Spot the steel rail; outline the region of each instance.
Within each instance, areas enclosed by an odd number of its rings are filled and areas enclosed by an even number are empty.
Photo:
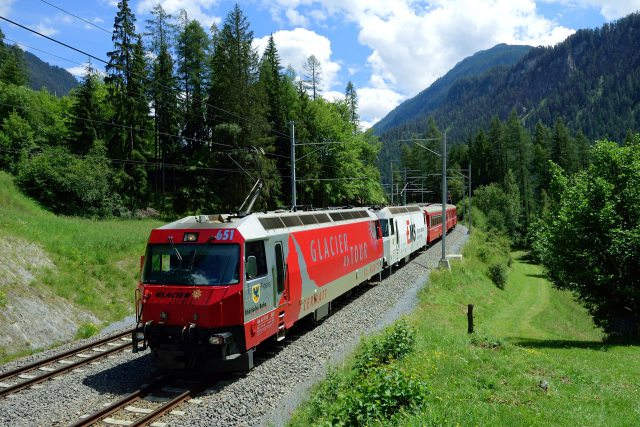
[[[150,394],[150,393],[163,387],[167,384],[170,378],[168,377],[161,377],[153,383],[146,386],[142,387],[110,405],[99,410],[81,419],[74,423],[69,425],[69,427],[78,427],[89,426],[95,423],[109,415],[114,413],[135,401]]]
[[[85,427],[93,425],[123,409],[127,406],[148,396],[154,392],[160,390],[176,379],[171,376],[165,376],[158,379],[153,383],[137,390],[110,405],[95,412],[85,417],[70,425],[69,427]],[[128,425],[133,427],[146,425],[165,415],[174,408],[203,390],[210,384],[205,380],[194,386],[190,387],[168,401],[163,403],[149,413],[139,418],[130,421]]]
[[[74,348],[59,354],[32,363],[0,374],[0,382],[4,379],[18,375],[25,372],[30,371],[47,364],[52,363],[88,349],[99,346],[103,344],[128,335],[132,334],[134,329],[129,329],[129,330],[116,334],[82,346]]]
[[[130,346],[130,342],[125,342],[120,345],[109,348],[99,352],[94,355],[71,362],[63,366],[50,371],[46,371],[41,375],[36,376],[17,383],[8,387],[0,388],[0,397],[16,392],[33,385],[44,381],[52,377],[72,370],[106,356],[123,350]],[[64,352],[52,357],[3,373],[0,379],[14,378],[22,374],[33,371],[61,360],[73,357],[87,350],[99,347],[104,344],[120,339],[132,332],[129,330],[71,350]]]

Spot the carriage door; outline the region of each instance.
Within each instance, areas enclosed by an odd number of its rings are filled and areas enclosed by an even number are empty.
[[[273,281],[275,285],[274,287],[275,297],[275,306],[277,307],[287,302],[289,298],[285,285],[285,272],[284,255],[282,242],[276,242],[274,246],[274,265],[272,268]]]

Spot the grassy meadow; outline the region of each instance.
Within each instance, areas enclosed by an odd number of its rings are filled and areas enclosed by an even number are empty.
[[[57,216],[41,208],[38,204],[21,194],[14,185],[13,180],[8,174],[0,172],[0,238],[17,237],[41,246],[56,266],[37,277],[38,286],[48,286],[58,295],[92,312],[106,323],[120,319],[133,312],[133,294],[138,274],[140,257],[144,252],[145,244],[151,229],[163,224],[155,220],[96,220]]]
[[[371,379],[361,380],[354,373],[370,343],[368,338],[354,356],[330,374],[327,380],[315,387],[308,402],[298,409],[290,422],[291,426],[336,424],[331,412],[345,409],[334,403],[358,390],[358,399],[351,399],[349,411],[372,413],[371,408],[389,406],[387,396],[394,395],[397,402],[416,382],[427,388],[425,395],[383,417],[364,417],[355,424],[413,426],[437,425],[484,426],[623,426],[640,425],[640,347],[632,345],[623,345],[603,342],[601,332],[595,328],[588,313],[574,301],[571,294],[554,289],[545,279],[539,266],[529,263],[523,253],[503,253],[491,247],[494,242],[479,230],[465,247],[463,262],[453,264],[452,272],[433,272],[428,287],[421,292],[419,306],[406,320],[416,331],[414,350],[399,360],[389,362],[395,372],[402,372],[406,380],[392,382],[377,388],[363,388],[362,383],[371,384]],[[506,284],[501,291],[487,276],[488,265],[504,256],[509,267]],[[475,334],[467,334],[467,304],[474,304]]]

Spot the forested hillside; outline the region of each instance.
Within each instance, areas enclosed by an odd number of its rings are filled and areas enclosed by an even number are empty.
[[[30,52],[24,52],[24,57],[26,65],[28,77],[28,83],[29,87],[35,90],[39,90],[45,88],[55,95],[60,96],[68,95],[72,88],[77,87],[79,83],[74,76],[64,69],[59,67],[48,64]]]
[[[451,141],[457,144],[487,125],[494,115],[505,120],[513,108],[527,129],[532,130],[539,121],[550,127],[559,117],[573,133],[580,131],[589,139],[606,138],[622,140],[629,129],[634,130],[640,127],[640,33],[640,14],[636,13],[600,28],[580,30],[563,42],[555,46],[534,48],[513,66],[499,66],[482,75],[458,80],[449,90],[446,97],[432,115],[440,127],[448,128]],[[389,142],[408,134],[425,132],[428,128],[428,117],[424,115],[407,121],[384,133],[382,139]]]
[[[80,86],[67,97],[57,98],[50,92],[29,90],[24,54],[17,46],[0,45],[0,168],[13,174],[20,189],[56,213],[99,217],[130,216],[149,206],[170,216],[186,213],[236,211],[256,180],[263,179],[264,186],[256,208],[291,207],[290,161],[291,123],[295,123],[298,204],[317,206],[374,203],[384,201],[375,161],[379,146],[373,134],[358,131],[357,94],[351,82],[346,86],[344,99],[330,103],[317,94],[321,71],[313,54],[307,62],[315,71],[310,75],[283,68],[273,38],[263,53],[253,49],[253,33],[246,17],[237,5],[221,23],[207,32],[198,21],[189,19],[184,11],[177,16],[170,16],[158,5],[147,22],[137,22],[127,0],[120,1],[113,25],[113,50],[105,53],[106,74],[88,68]]]
[[[464,78],[481,75],[491,69],[501,65],[512,66],[531,50],[531,46],[518,46],[503,44],[498,44],[490,49],[478,52],[473,55],[462,60],[443,76],[426,89],[414,97],[403,102],[372,127],[375,134],[380,134],[414,118],[427,116],[439,107],[446,98],[449,91],[456,82]]]

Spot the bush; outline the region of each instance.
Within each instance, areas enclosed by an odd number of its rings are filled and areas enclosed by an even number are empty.
[[[389,329],[380,337],[364,343],[362,349],[356,356],[356,360],[354,369],[358,372],[364,372],[370,369],[402,358],[411,352],[415,349],[416,333],[415,329],[410,326],[403,320],[399,320],[393,327]]]
[[[0,308],[5,307],[7,302],[7,298],[6,294],[2,291],[0,291]]]
[[[377,424],[390,418],[404,408],[415,407],[425,404],[429,395],[427,384],[416,376],[395,365],[385,365],[375,368],[363,377],[353,383],[347,392],[339,393],[330,408],[325,413],[325,417],[321,417],[317,425],[324,426],[363,426]]]
[[[79,326],[79,327],[77,331],[76,336],[77,339],[81,339],[88,338],[94,335],[99,331],[98,326],[92,323],[84,323]]]
[[[93,152],[85,157],[74,156],[62,147],[46,148],[40,153],[31,158],[26,158],[21,161],[16,181],[19,187],[27,194],[57,214],[102,217],[112,215],[114,209],[111,194],[110,183],[111,173],[107,159],[99,152]]]
[[[507,267],[500,263],[496,263],[491,265],[490,265],[488,270],[488,274],[494,284],[500,289],[504,289],[506,284],[507,276]]]
[[[414,350],[416,341],[416,331],[403,320],[399,320],[393,327],[387,329],[382,335],[365,342],[356,355],[353,369],[339,373],[332,371],[328,374],[327,378],[314,393],[310,403],[315,425],[326,426],[354,426],[378,424],[388,419],[404,408],[421,405],[426,402],[428,395],[428,388],[426,383],[401,367],[396,363]]]

